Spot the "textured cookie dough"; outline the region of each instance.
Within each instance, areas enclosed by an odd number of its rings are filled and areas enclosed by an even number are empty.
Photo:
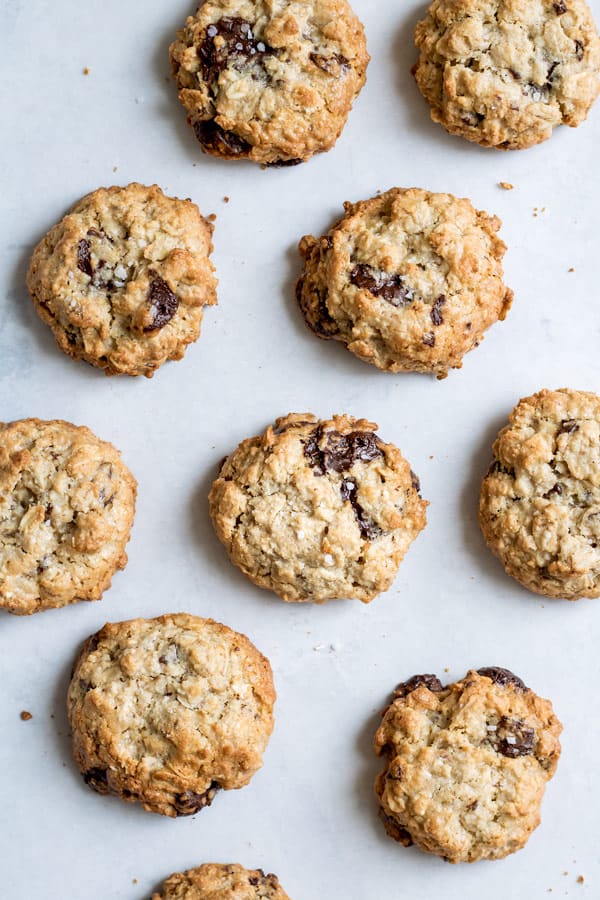
[[[550,138],[554,127],[565,123],[574,128],[584,121],[600,90],[600,41],[586,0],[434,0],[425,19],[416,26],[415,41],[421,55],[413,71],[420,90],[430,106],[432,119],[450,132],[482,145],[502,149],[524,149]]]
[[[24,420],[0,424],[0,606],[15,614],[24,615],[73,603],[79,600],[98,600],[110,585],[114,571],[124,568],[127,561],[125,550],[134,516],[137,483],[112,444],[99,440],[88,428],[61,421]]]
[[[354,101],[364,84],[369,60],[363,27],[346,0],[206,0],[188,20],[170,49],[171,63],[181,102],[188,114],[188,119],[205,153],[228,159],[247,159],[269,166],[293,165],[308,160],[313,154],[331,149],[340,135]]]
[[[197,868],[170,876],[165,882],[160,892],[153,895],[152,900],[289,900],[288,895],[282,889],[276,876],[272,874],[266,874],[261,870],[248,870],[237,864],[205,864]]]
[[[246,637],[214,621],[183,614],[172,614],[149,620],[141,619],[106,625],[85,642],[75,665],[68,693],[68,714],[73,736],[73,754],[87,784],[101,794],[113,794],[129,802],[140,802],[146,810],[172,817],[192,815],[210,804],[219,789],[232,790],[246,786],[262,764],[262,758],[272,730],[275,693],[269,662]]]
[[[380,802],[380,813],[389,835],[407,847],[412,843],[453,863],[501,858],[522,848],[540,821],[540,809],[546,783],[553,777],[560,754],[559,735],[563,729],[548,700],[540,698],[509,670],[492,667],[469,672],[463,680],[445,687],[435,675],[419,675],[398,686],[375,737],[376,754],[385,758],[385,768],[374,785]]]
[[[396,446],[384,443],[375,433],[376,424],[342,415],[320,422],[312,414],[292,414],[279,419],[260,436],[243,441],[224,463],[210,493],[210,514],[218,537],[226,547],[231,561],[256,585],[275,591],[284,601],[320,603],[334,598],[356,598],[366,603],[391,586],[400,563],[413,540],[425,526],[426,502],[420,498],[418,479]]]
[[[372,199],[344,206],[347,214],[322,237],[304,236],[299,247],[305,266],[296,288],[298,302],[309,327],[319,338],[341,340],[353,354],[385,371],[433,373],[443,379],[451,368],[461,368],[463,355],[483,341],[483,333],[499,319],[505,319],[514,295],[503,283],[502,259],[507,248],[497,235],[501,220],[475,209],[469,200],[415,188],[409,189],[394,188]]]
[[[216,281],[210,259],[213,226],[203,218],[194,202],[167,197],[159,187],[133,183],[126,187],[101,188],[81,199],[48,233],[34,250],[27,277],[27,286],[39,316],[49,325],[60,348],[68,355],[103,369],[106,374],[152,375],[167,360],[182,359],[187,345],[199,337],[204,306],[216,303]]]
[[[572,600],[600,596],[600,398],[596,394],[568,389],[554,391],[544,390],[519,402],[509,417],[509,425],[501,431],[493,447],[494,461],[483,481],[480,498],[479,517],[482,530],[489,547],[500,560],[509,574],[530,590],[545,596]]]

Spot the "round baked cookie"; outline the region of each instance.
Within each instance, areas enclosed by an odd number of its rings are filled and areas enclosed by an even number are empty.
[[[205,0],[187,21],[170,48],[171,64],[180,100],[188,114],[188,120],[205,153],[228,159],[248,159],[267,166],[292,166],[333,147],[341,133],[353,103],[364,84],[369,60],[363,27],[347,0]]]
[[[484,536],[491,550],[501,560],[506,572],[530,590],[548,597],[570,599],[600,596],[600,398],[594,393],[565,389],[555,391],[545,390],[521,400],[509,416],[509,423],[500,433],[493,447],[494,460],[483,481],[480,498],[479,519]]]
[[[114,446],[97,438],[88,428],[63,421],[43,421],[35,418],[0,424],[0,606],[14,614],[25,615],[51,608],[62,607],[80,600],[99,600],[117,570],[125,567],[127,560],[125,549],[134,517],[137,483]]]
[[[106,374],[152,375],[167,360],[182,358],[187,345],[199,337],[204,306],[216,303],[216,283],[210,258],[213,226],[203,218],[194,202],[167,197],[157,185],[149,187],[134,183],[126,187],[101,188],[83,197],[35,248],[26,281],[38,315],[49,325],[60,348],[68,355],[103,369]]]
[[[219,789],[237,789],[247,785],[260,766],[273,726],[273,708],[276,696],[269,662],[246,637],[215,621],[181,613],[146,620],[140,619],[106,625],[84,643],[74,667],[67,700],[75,760],[87,784],[100,794],[113,794],[126,801],[142,803],[144,809],[170,817],[192,815],[211,804]]]
[[[492,667],[469,672],[462,681],[444,686],[435,675],[418,675],[398,686],[375,737],[375,752],[385,758],[385,769],[377,778],[375,788],[380,804],[380,815],[389,834],[405,846],[414,844],[453,863],[499,859],[522,848],[540,821],[540,808],[546,784],[554,775],[560,754],[559,735],[563,729],[549,701],[539,697],[511,672],[502,668]]]
[[[384,443],[375,433],[377,426],[365,420],[340,415],[321,422],[310,414],[291,414],[277,420],[263,435],[245,440],[225,461],[209,495],[210,513],[217,535],[226,548],[231,561],[256,585],[272,590],[287,602],[321,602],[338,598],[355,598],[367,603],[391,586],[401,561],[413,540],[425,526],[427,502],[421,499],[418,479],[395,445]]]
[[[160,892],[153,895],[152,900],[289,900],[288,895],[282,889],[276,876],[272,874],[266,874],[261,870],[248,870],[237,864],[205,864],[197,868],[170,876],[165,882]]]
[[[483,334],[496,320],[506,318],[514,293],[503,284],[502,260],[507,246],[496,236],[502,222],[496,217],[475,209],[469,200],[415,188],[407,189],[395,188],[369,200],[345,204],[346,215],[321,238],[305,236],[298,245],[305,267],[296,287],[298,301],[309,328],[320,338],[341,340],[353,354],[385,371],[435,373],[439,379],[446,377],[449,368],[461,368],[463,355],[483,341]]]
[[[584,121],[600,90],[600,41],[586,0],[433,0],[426,16],[416,27],[415,41],[421,57],[413,70],[418,86],[431,108],[431,118],[449,131],[481,145],[507,150],[528,148],[551,137],[553,128],[564,123],[574,128]]]

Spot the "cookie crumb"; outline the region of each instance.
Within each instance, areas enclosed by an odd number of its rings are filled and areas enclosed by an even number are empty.
[[[118,170],[118,166],[116,165],[114,166],[113,167],[113,173],[116,173]]]
[[[568,270],[569,273],[571,273],[575,272],[575,268],[574,267],[570,267]]]
[[[22,721],[27,721],[31,720],[34,716],[30,712],[26,710],[22,710],[20,714],[20,717]]]
[[[208,221],[213,222],[215,222],[217,218],[216,214],[212,213],[211,214],[207,216]]]
[[[90,74],[91,73],[91,69],[90,68],[86,66],[83,70],[83,74],[86,76]]]
[[[225,203],[229,203],[230,201],[230,200],[229,196],[224,196],[223,198],[223,202]]]
[[[502,181],[498,183],[498,186],[504,190],[509,191],[514,189],[514,185],[508,182]]]
[[[138,880],[137,878],[133,878],[132,881],[133,884],[136,885],[138,884]]]
[[[450,671],[449,667],[444,667],[444,672],[446,672],[446,673]]]
[[[576,880],[578,884],[583,884],[585,880],[583,875],[579,875],[577,879]]]

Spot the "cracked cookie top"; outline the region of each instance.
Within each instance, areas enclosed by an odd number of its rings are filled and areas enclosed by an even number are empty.
[[[509,417],[509,425],[502,430],[493,447],[494,460],[482,484],[479,511],[480,524],[490,549],[502,561],[507,573],[531,590],[549,597],[575,599],[600,596],[600,397],[593,393],[563,389],[555,391],[544,390],[519,402]]]
[[[232,562],[255,584],[270,589],[286,601],[318,603],[337,598],[357,598],[366,603],[391,586],[400,563],[413,540],[424,527],[426,502],[419,495],[419,481],[398,449],[377,437],[375,424],[347,416],[335,416],[330,420],[320,421],[310,414],[291,414],[276,421],[263,435],[243,441],[224,463],[210,493],[210,513],[218,537],[225,546]]]
[[[134,515],[137,483],[112,444],[100,440],[87,428],[66,422],[27,419],[0,425],[0,606],[15,614],[28,614],[51,608],[61,607],[79,600],[98,600],[110,585],[113,574],[127,563],[126,547]]]
[[[126,187],[101,188],[81,199],[35,248],[26,282],[38,314],[51,328],[59,347],[70,356],[103,369],[107,374],[152,375],[166,360],[183,358],[186,346],[199,337],[204,305],[216,304],[216,282],[209,256],[212,250],[212,226],[200,213],[194,202],[167,197],[160,188],[133,183]]]
[[[206,0],[188,20],[170,49],[171,63],[181,102],[188,113],[188,120],[205,152],[228,159],[248,159],[269,166],[294,165],[332,147],[340,135],[353,102],[363,86],[369,61],[363,27],[346,0]]]
[[[454,863],[501,858],[522,848],[540,821],[540,808],[546,784],[554,775],[560,754],[559,738],[562,728],[549,701],[538,697],[520,678],[505,668],[490,667],[468,672],[464,680],[444,686],[435,675],[417,675],[398,686],[375,737],[375,752],[385,760],[385,770],[377,777],[376,792],[380,802],[380,815],[389,834],[407,847],[413,843]]]
[[[415,39],[420,55],[414,73],[418,86],[431,108],[431,117],[449,132],[486,146],[502,149],[524,149],[548,139],[554,127],[563,124],[575,127],[584,121],[600,90],[600,41],[586,0],[433,0],[425,19],[417,25]]]
[[[345,205],[346,215],[321,238],[306,236],[299,242],[305,268],[296,286],[297,298],[309,328],[321,338],[339,340],[361,359],[389,372],[413,371],[446,376],[449,368],[461,368],[463,355],[483,341],[483,333],[495,322],[506,317],[513,295],[503,282],[502,259],[507,248],[497,235],[501,220],[475,209],[469,200],[415,188],[409,189],[394,188],[370,200]]]
[[[205,864],[199,867],[170,876],[165,882],[160,892],[153,895],[152,900],[289,900],[288,896],[282,889],[276,876],[272,874],[265,874],[262,869],[248,870],[237,864]]]
[[[181,613],[148,620],[140,619],[107,625],[85,642],[75,665],[68,693],[68,713],[73,735],[73,754],[87,784],[101,794],[112,794],[131,802],[140,802],[146,810],[172,817],[191,815],[210,805],[217,791],[243,788],[258,770],[273,727],[274,686],[269,662],[246,637],[216,622]]]

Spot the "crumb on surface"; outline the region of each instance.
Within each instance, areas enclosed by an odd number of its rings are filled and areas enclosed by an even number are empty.
[[[114,166],[113,167],[113,172],[115,172],[115,174],[118,170],[118,166],[116,165]]]
[[[568,270],[569,273],[571,273],[575,272],[575,268],[574,267],[570,267]]]
[[[498,186],[504,190],[509,191],[514,189],[514,185],[510,183],[505,181],[498,182]]]
[[[208,221],[212,222],[216,221],[217,217],[216,214],[212,213],[207,216]]]
[[[577,878],[577,883],[579,884],[583,884],[585,880],[583,875],[580,874]]]
[[[134,885],[138,884],[138,879],[133,877],[132,882]]]
[[[28,721],[32,719],[33,717],[32,713],[26,710],[22,710],[20,713],[20,717],[22,721]]]
[[[230,200],[229,196],[224,196],[223,198],[223,202],[225,203],[229,203],[230,201]]]
[[[86,66],[83,70],[83,74],[86,76],[90,74],[91,73],[91,69],[90,68]]]
[[[444,672],[446,672],[446,673],[450,671],[450,668],[448,667],[444,667]]]

